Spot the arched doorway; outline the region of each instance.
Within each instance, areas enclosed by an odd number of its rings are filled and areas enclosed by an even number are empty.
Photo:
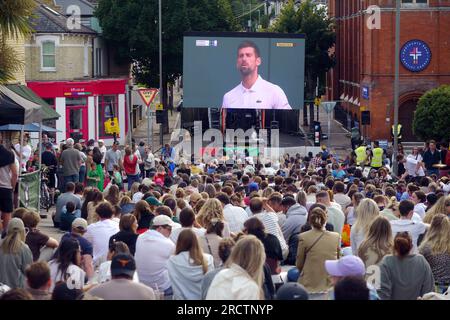
[[[399,108],[399,122],[402,126],[402,141],[409,141],[413,142],[420,141],[413,133],[413,125],[412,125],[419,97],[413,97],[409,99],[402,102]]]

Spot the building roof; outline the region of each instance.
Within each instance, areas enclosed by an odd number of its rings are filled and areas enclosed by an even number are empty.
[[[80,15],[83,16],[93,16],[94,14],[95,7],[89,2],[85,0],[54,0],[55,3],[62,8],[61,12],[67,15],[67,9],[72,5],[78,6],[80,9]]]
[[[80,28],[74,29],[69,28],[70,22],[68,24],[68,18],[61,13],[36,0],[37,6],[33,15],[30,19],[31,24],[33,28],[36,33],[58,33],[81,34],[90,34],[94,35],[98,33],[97,32],[85,26],[81,25],[80,24]]]

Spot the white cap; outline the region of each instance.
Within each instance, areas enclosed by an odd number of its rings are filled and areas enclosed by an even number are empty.
[[[164,215],[159,215],[155,217],[152,222],[152,226],[159,226],[168,225],[172,227],[176,226],[175,225],[174,223],[168,216]]]

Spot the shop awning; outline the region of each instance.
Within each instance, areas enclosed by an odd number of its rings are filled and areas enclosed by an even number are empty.
[[[0,131],[19,131],[23,130],[29,132],[39,132],[40,130],[40,125],[37,123],[30,123],[32,124],[27,124],[23,125],[19,124],[9,124],[0,126]],[[42,125],[42,131],[45,132],[61,132],[61,131],[54,128],[48,126]]]
[[[24,85],[20,85],[16,84],[15,85],[11,84],[12,85],[6,85],[7,88],[26,99],[42,106],[41,112],[42,112],[42,121],[49,120],[54,120],[59,118],[60,116],[55,110],[48,105],[48,103],[34,93],[31,89]]]
[[[41,105],[37,104],[26,99],[12,91],[4,86],[0,86],[0,125],[11,124],[24,124],[40,122],[42,121]]]

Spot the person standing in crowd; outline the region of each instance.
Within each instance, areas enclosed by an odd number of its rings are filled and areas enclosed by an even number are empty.
[[[441,158],[440,151],[436,149],[436,143],[434,140],[430,140],[428,150],[425,151],[423,155],[423,163],[424,163],[427,175],[430,176],[434,174],[439,177],[439,169],[434,167],[434,165],[439,164],[441,160]]]
[[[13,195],[18,179],[18,168],[15,162],[15,157],[12,151],[6,149],[3,144],[0,144],[0,216],[1,219],[0,224],[0,232],[4,232],[7,230],[8,224],[11,219],[11,215],[13,211],[14,205],[14,199]]]
[[[147,148],[144,141],[140,141],[138,146],[137,148],[141,160],[139,164],[140,178],[143,179],[146,177],[145,172],[145,159],[147,159],[147,151],[146,153]]]
[[[66,142],[66,149],[62,153],[60,157],[60,165],[62,166],[63,170],[64,184],[66,185],[70,182],[76,183],[79,182],[79,177],[80,167],[82,159],[80,153],[80,151],[74,148],[74,140],[70,137]]]
[[[51,300],[51,295],[49,291],[52,281],[51,283],[50,269],[47,262],[39,261],[40,262],[35,262],[28,266],[25,271],[26,278],[27,290],[32,296],[34,300]]]
[[[259,300],[263,299],[264,295],[262,287],[264,274],[263,267],[266,259],[264,247],[260,240],[250,234],[239,239],[232,251],[226,263],[226,267],[215,276],[210,286],[206,296],[206,300]]]
[[[152,154],[151,146],[146,146],[145,148],[146,152],[145,150],[146,157],[142,159],[144,159],[144,165],[145,177],[143,178],[149,178],[151,177],[151,173],[154,173],[156,169],[154,168],[156,167],[155,162],[155,157],[153,153]]]
[[[119,226],[116,222],[112,220],[113,214],[114,213],[113,208],[108,202],[103,202],[96,207],[95,211],[98,216],[100,220],[97,222],[87,226],[87,231],[85,237],[88,241],[92,243],[93,247],[93,260],[94,266],[100,265],[106,258],[108,251],[109,240],[111,236],[119,232]]]
[[[339,258],[340,246],[340,237],[338,233],[325,230],[325,225],[327,220],[327,216],[325,211],[319,208],[314,208],[309,215],[309,220],[313,229],[300,234],[298,245],[296,266],[300,273],[299,282],[307,289],[309,293],[317,293],[327,291],[332,285],[331,281],[325,269],[325,260],[335,260]]]
[[[372,223],[379,215],[379,210],[377,204],[371,199],[366,198],[361,201],[356,210],[356,219],[354,224],[351,230],[350,239],[353,255],[357,255],[358,249],[361,243],[369,233],[369,229]]]
[[[404,200],[399,203],[400,219],[398,220],[392,220],[390,221],[394,237],[398,232],[408,232],[412,239],[413,253],[417,253],[417,248],[418,240],[419,236],[425,233],[428,227],[428,225],[420,221],[416,221],[412,220],[414,212],[414,203],[409,200]]]
[[[426,207],[425,203],[427,199],[426,198],[426,194],[422,191],[418,190],[420,191],[416,191],[412,194],[411,199],[415,206],[414,207],[414,212],[418,214],[422,220],[425,216],[426,211]]]
[[[370,266],[379,264],[383,257],[389,254],[393,254],[393,239],[391,227],[389,221],[385,217],[379,216],[374,219],[370,225],[368,233],[365,237],[358,248],[358,255],[362,260],[367,268]]]
[[[371,164],[370,164],[372,168],[377,170],[379,169],[383,166],[384,150],[379,146],[379,142],[378,141],[374,141],[373,145],[374,144],[372,152]]]
[[[89,290],[88,293],[93,296],[106,300],[154,300],[156,299],[154,291],[150,288],[140,283],[132,281],[136,271],[136,264],[134,258],[128,254],[117,254],[112,258],[111,265],[111,280],[98,285]]]
[[[56,175],[58,164],[55,153],[54,154],[53,146],[51,143],[47,143],[46,145],[45,143],[45,149],[41,157],[42,157],[41,161],[43,166],[47,167],[48,170],[46,175],[47,175],[48,180],[47,185],[48,186],[50,195],[51,203],[52,204],[54,203],[54,199],[56,184]]]
[[[173,288],[173,296],[175,300],[199,300],[201,297],[201,283],[207,271],[214,269],[213,257],[209,254],[204,253],[199,244],[198,239],[195,233],[189,229],[185,229],[179,235],[176,246],[175,255],[169,258],[167,265],[169,277]]]
[[[78,197],[74,194],[75,188],[75,184],[72,182],[68,182],[65,187],[65,193],[61,194],[58,198],[56,203],[56,207],[55,214],[52,218],[55,227],[58,228],[60,227],[61,219],[61,214],[64,208],[67,204],[69,202],[71,202],[75,204],[75,210],[81,209],[81,201],[79,197]]]
[[[105,145],[104,140],[100,139],[99,141],[98,139],[98,148],[102,156],[101,163],[102,166],[105,167],[105,161],[106,157],[107,149]],[[94,146],[93,144],[92,146]]]
[[[422,255],[412,253],[413,245],[413,241],[408,232],[399,232],[394,239],[394,255],[388,255],[384,257],[380,264],[380,289],[378,289],[378,294],[382,300],[415,300],[425,294],[434,290],[434,280],[431,268],[426,260]]]
[[[419,248],[419,253],[423,255],[430,265],[435,281],[439,293],[444,293],[450,285],[450,219],[446,216],[442,214],[438,214],[432,218],[431,224],[429,230],[428,230],[422,243]]]
[[[106,171],[109,175],[111,178],[113,175],[114,165],[118,165],[121,169],[123,167],[122,164],[121,153],[119,149],[119,143],[120,142],[117,141],[113,142],[112,148],[106,152],[105,156],[104,165]]]
[[[156,290],[163,291],[165,296],[170,296],[173,294],[172,287],[168,272],[167,265],[168,260],[175,252],[175,244],[169,239],[174,223],[169,217],[162,215],[154,218],[152,222],[151,228],[138,237],[136,244],[136,250],[135,257],[137,270],[140,282]]]
[[[128,190],[131,190],[131,187],[135,182],[140,183],[139,172],[139,160],[137,155],[133,153],[131,147],[126,147],[125,150],[125,154],[123,160],[123,167],[125,172],[127,176],[128,184]]]
[[[14,149],[18,158],[20,162],[20,173],[22,172],[26,172],[27,170],[27,164],[31,157],[33,153],[32,147],[30,146],[29,141],[29,137],[28,133],[25,133],[23,140],[22,148],[19,142],[14,147]]]
[[[82,151],[82,147],[80,143],[76,143],[74,146],[74,149],[78,150],[80,154],[81,160],[80,159],[79,176],[79,181],[80,183],[84,183],[86,176],[86,171],[87,173],[86,166],[87,155]]]
[[[403,178],[405,178],[410,180],[415,178],[417,177],[421,177],[425,176],[423,160],[422,156],[419,152],[419,149],[416,147],[414,147],[411,154],[409,154],[406,158],[405,167],[407,176]]]
[[[25,284],[25,269],[33,262],[33,258],[31,250],[25,242],[25,227],[21,219],[17,218],[12,218],[9,222],[7,229],[6,237],[2,241],[0,247],[0,282],[12,288],[23,288]]]

